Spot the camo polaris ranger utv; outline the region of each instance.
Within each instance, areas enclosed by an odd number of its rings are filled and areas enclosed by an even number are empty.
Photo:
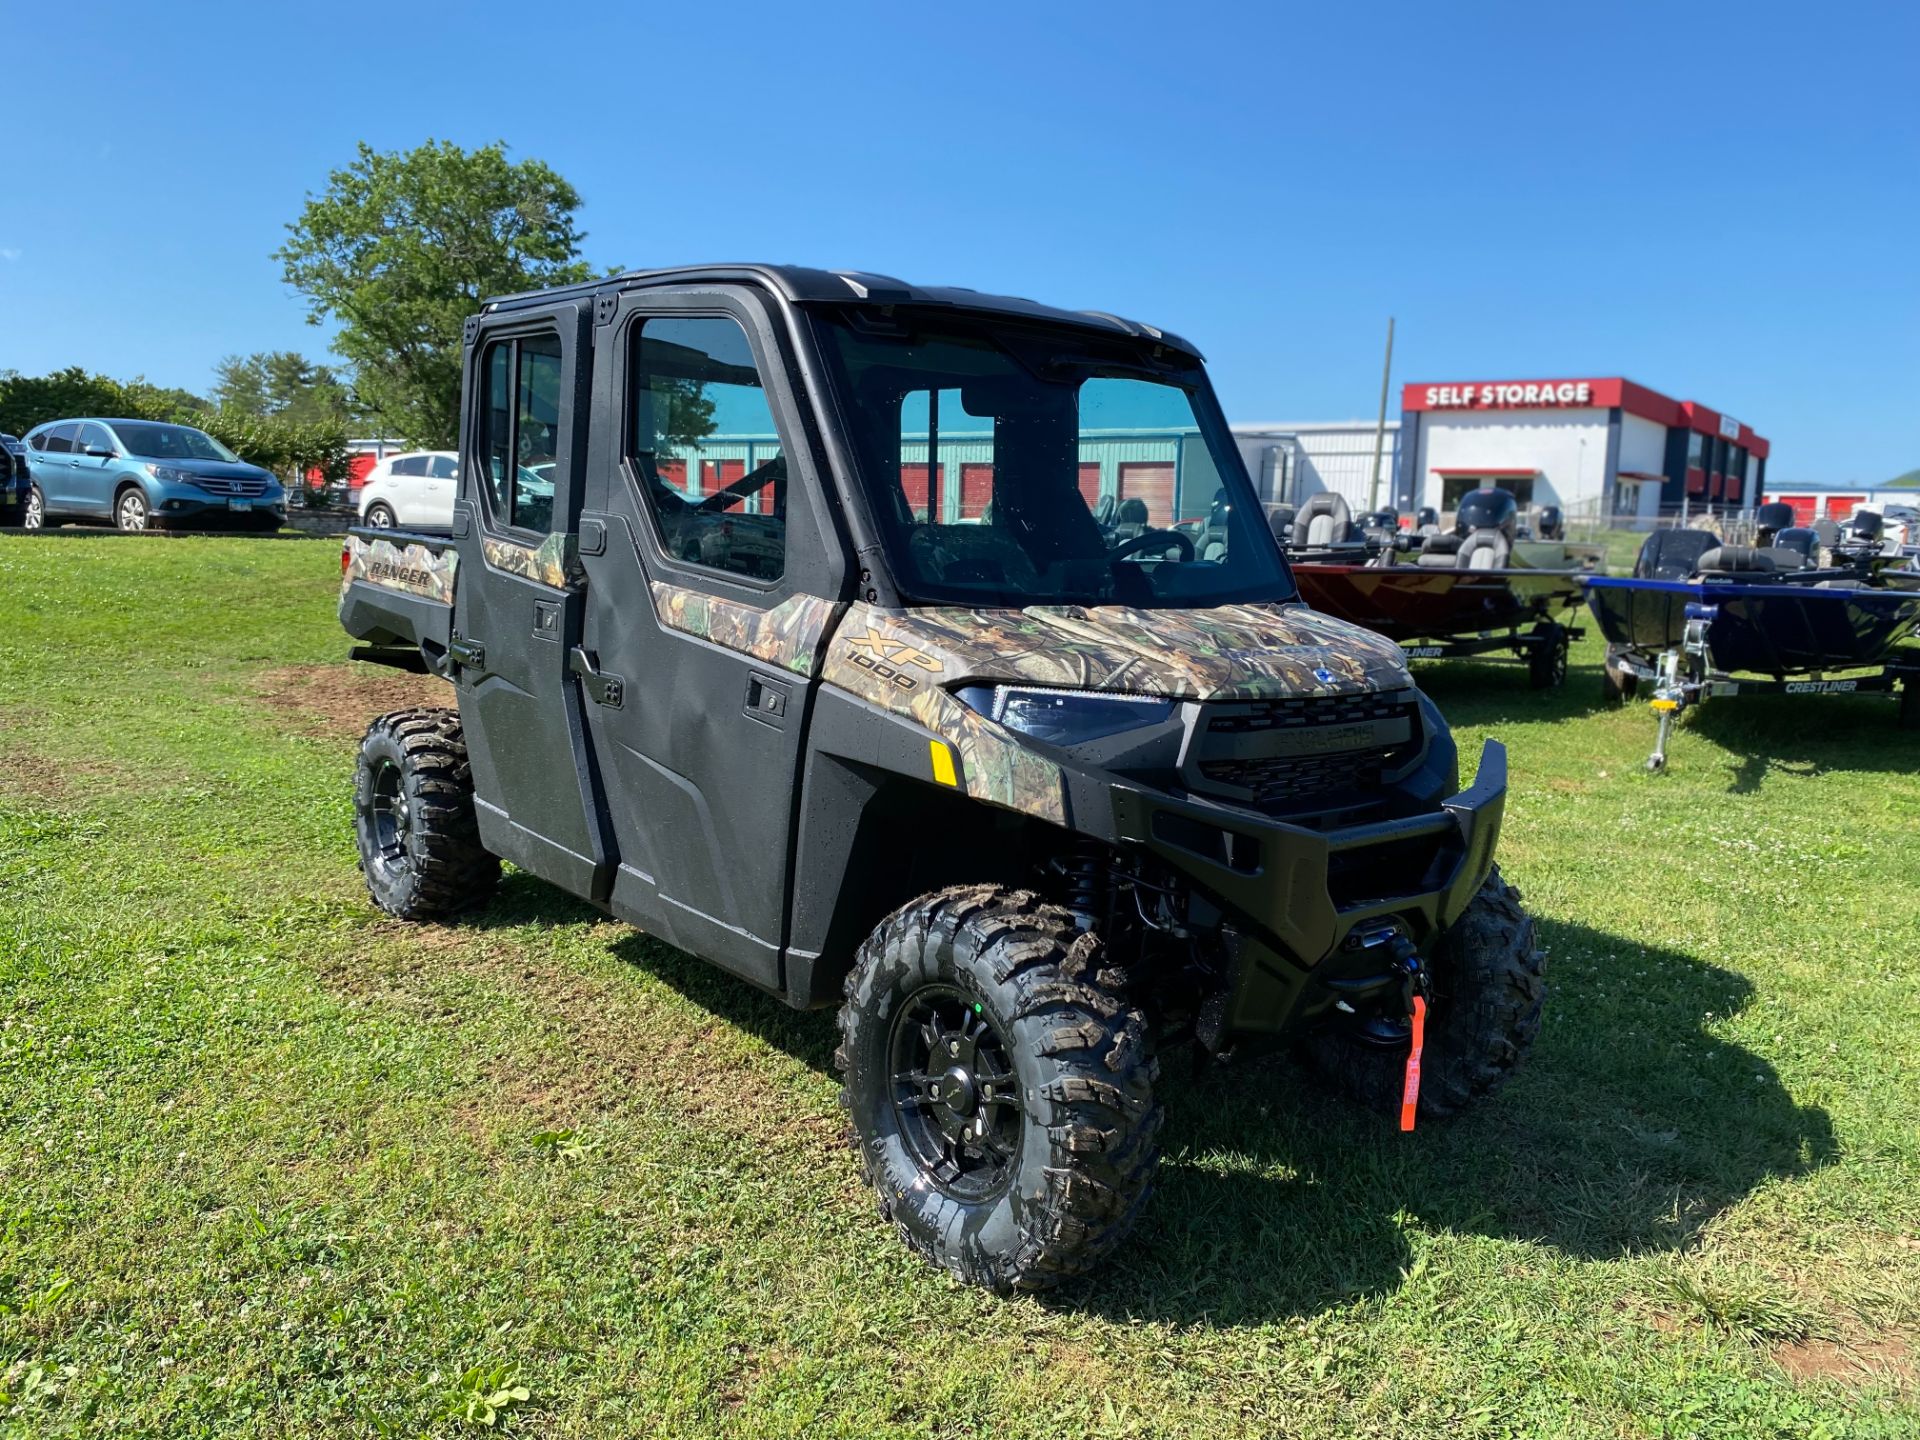
[[[493,302],[466,326],[461,482],[450,538],[356,530],[346,545],[341,615],[361,657],[430,670],[454,683],[458,707],[380,716],[362,741],[356,788],[357,841],[374,902],[406,920],[437,920],[487,900],[503,859],[801,1006],[838,1005],[844,1105],[882,1211],[927,1258],[994,1289],[1040,1288],[1087,1270],[1116,1244],[1145,1202],[1157,1157],[1154,1041],[1176,1032],[1218,1055],[1244,1040],[1291,1035],[1329,1081],[1390,1114],[1443,1116],[1495,1089],[1533,1040],[1543,994],[1532,926],[1491,863],[1505,800],[1505,751],[1490,741],[1463,791],[1452,738],[1390,642],[1302,607],[1192,345],[1129,320],[854,273],[728,266],[636,274]],[[1118,539],[1093,518],[1115,495],[1144,502],[1146,521]]]

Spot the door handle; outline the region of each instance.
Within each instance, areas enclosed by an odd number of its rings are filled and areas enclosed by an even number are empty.
[[[581,681],[590,698],[597,704],[611,708],[622,708],[624,697],[624,682],[621,677],[600,671],[593,657],[582,647],[575,646],[570,653],[569,668]]]

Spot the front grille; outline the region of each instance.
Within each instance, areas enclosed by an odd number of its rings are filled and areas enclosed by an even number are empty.
[[[224,477],[196,477],[193,483],[199,488],[216,495],[239,497],[258,497],[266,493],[267,485],[265,480],[253,477],[230,478]]]
[[[1408,690],[1335,696],[1311,696],[1219,706],[1208,716],[1203,733],[1194,736],[1194,762],[1200,787],[1229,793],[1263,808],[1290,807],[1372,787],[1417,755],[1421,739],[1417,702]]]

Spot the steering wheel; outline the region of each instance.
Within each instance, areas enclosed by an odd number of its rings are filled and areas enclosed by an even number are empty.
[[[1196,550],[1192,539],[1180,531],[1150,528],[1110,549],[1107,554],[1108,561],[1117,561],[1143,550],[1157,550],[1163,554],[1170,544],[1177,545],[1182,551],[1181,562],[1191,562],[1195,558]]]

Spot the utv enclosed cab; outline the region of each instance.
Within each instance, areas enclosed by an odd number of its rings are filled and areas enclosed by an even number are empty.
[[[635,275],[493,302],[466,326],[461,482],[451,540],[366,530],[348,541],[340,614],[362,657],[425,668],[454,682],[458,709],[383,716],[363,744],[356,817],[371,892],[394,914],[433,919],[482,900],[502,858],[804,1007],[840,1003],[846,1102],[881,1204],[917,1248],[969,1278],[1001,1288],[1041,1286],[1087,1267],[1117,1239],[1143,1199],[1155,1152],[1150,1029],[1183,1028],[1216,1053],[1249,1036],[1301,1033],[1322,1070],[1395,1111],[1421,1015],[1433,999],[1422,1113],[1442,1114],[1494,1086],[1537,1026],[1539,990],[1531,932],[1491,865],[1506,789],[1503,751],[1490,741],[1464,791],[1451,738],[1391,642],[1303,607],[1191,344],[1139,322],[857,273],[727,265]]]

